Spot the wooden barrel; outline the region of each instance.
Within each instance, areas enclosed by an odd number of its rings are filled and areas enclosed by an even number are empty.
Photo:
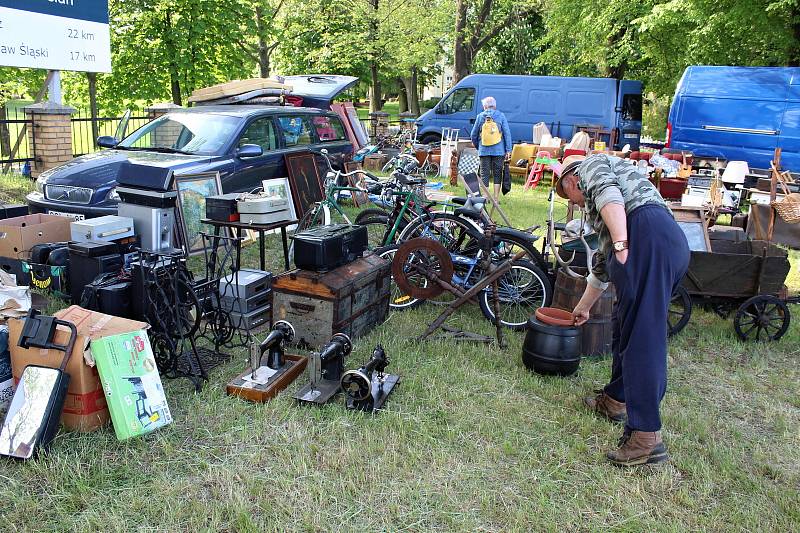
[[[612,284],[602,295],[592,308],[590,312],[590,318],[582,327],[582,333],[581,352],[583,356],[590,356],[610,354],[612,350],[612,338],[613,332],[612,315],[615,292]],[[552,306],[561,309],[572,311],[582,296],[587,283],[585,277],[574,278],[565,273],[562,268],[558,270],[555,286]],[[583,275],[587,274],[587,269],[572,267],[575,272]]]

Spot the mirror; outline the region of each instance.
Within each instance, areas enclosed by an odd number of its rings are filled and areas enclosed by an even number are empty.
[[[324,148],[323,147],[320,151],[321,154],[326,155],[328,154],[328,150]]]
[[[35,453],[36,447],[45,436],[50,416],[60,417],[60,411],[63,406],[63,397],[60,405],[54,405],[53,398],[57,395],[62,372],[57,369],[29,366],[24,369],[0,432],[0,454],[22,459],[28,459]],[[53,413],[54,409],[58,409],[58,413]],[[40,444],[46,445],[47,441]]]
[[[254,144],[242,144],[237,150],[236,155],[240,158],[249,158],[261,156],[263,153],[261,146]]]
[[[118,144],[118,140],[114,137],[110,136],[99,136],[96,141],[98,146],[104,148],[114,148]]]

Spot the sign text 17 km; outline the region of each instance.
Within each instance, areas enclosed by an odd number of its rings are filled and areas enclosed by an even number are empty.
[[[108,8],[108,0],[6,0],[0,0],[0,65],[7,66],[94,72],[111,72],[110,42]]]

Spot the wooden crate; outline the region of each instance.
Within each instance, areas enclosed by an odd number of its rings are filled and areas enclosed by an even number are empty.
[[[277,276],[273,281],[273,320],[288,320],[295,328],[295,343],[313,349],[318,349],[330,340],[333,333],[344,333],[352,338],[357,338],[383,322],[388,314],[391,279],[391,262],[372,254],[325,273],[321,273],[297,269]]]

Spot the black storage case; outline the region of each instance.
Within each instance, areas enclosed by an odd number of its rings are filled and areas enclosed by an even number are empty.
[[[167,168],[148,165],[139,165],[126,160],[121,163],[119,169],[116,179],[119,186],[159,191],[172,191],[174,178],[173,171]]]
[[[240,193],[229,193],[206,197],[206,215],[207,219],[230,222],[239,220],[239,215],[237,207],[238,199],[241,195]]]
[[[341,224],[337,225],[319,226],[294,235],[294,255],[296,268],[320,272],[325,272],[351,262],[360,257],[367,248],[367,226]]]
[[[132,281],[124,281],[99,288],[97,288],[97,311],[108,315],[126,318],[133,318],[133,312],[131,303],[132,285]]]
[[[69,245],[70,256],[77,255],[84,257],[96,257],[118,253],[118,246],[115,242],[105,241],[86,241],[84,242],[71,242]]]

